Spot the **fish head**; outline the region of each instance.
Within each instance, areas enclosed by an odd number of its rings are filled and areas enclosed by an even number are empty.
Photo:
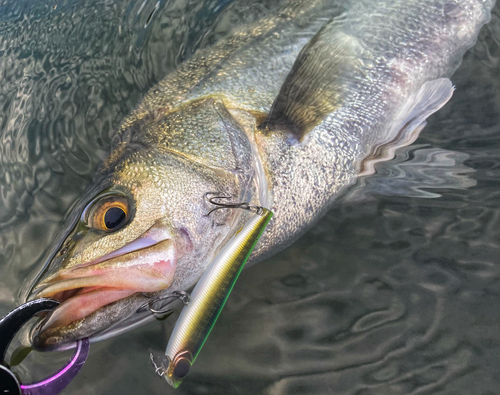
[[[73,208],[38,279],[32,284],[29,299],[48,297],[61,301],[60,305],[32,329],[32,344],[38,350],[56,350],[73,347],[75,341],[87,337],[97,340],[111,336],[133,326],[151,312],[141,308],[151,299],[187,289],[194,285],[223,244],[246,219],[247,214],[241,210],[217,210],[209,213],[215,206],[207,200],[206,193],[216,191],[236,199],[244,199],[252,196],[251,163],[241,163],[241,157],[228,164],[222,158],[235,155],[234,144],[241,144],[237,149],[250,150],[249,141],[241,134],[237,140],[230,134],[243,133],[224,108],[222,104],[211,100],[184,109],[182,114],[172,114],[143,123],[127,135],[126,130],[84,196]],[[205,120],[201,128],[211,139],[216,131],[221,139],[206,144],[186,139],[194,137],[192,118]],[[188,137],[178,133],[178,129],[191,131]],[[207,149],[216,151],[205,153]]]

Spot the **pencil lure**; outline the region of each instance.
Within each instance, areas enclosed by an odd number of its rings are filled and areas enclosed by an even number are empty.
[[[189,304],[184,307],[174,328],[165,352],[167,365],[160,374],[164,377],[172,387],[177,388],[188,373],[191,366],[194,362],[211,331],[237,279],[256,244],[270,220],[273,213],[265,208],[257,207],[256,213],[226,245],[212,262],[193,290]]]

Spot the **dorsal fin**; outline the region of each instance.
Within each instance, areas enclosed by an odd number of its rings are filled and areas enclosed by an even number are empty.
[[[341,81],[349,78],[353,62],[359,57],[363,50],[356,38],[343,33],[338,30],[335,19],[322,28],[301,51],[272,106],[269,116],[261,126],[262,129],[268,128],[273,129],[277,126],[284,126],[293,133],[299,140],[323,120],[325,116],[334,111],[339,105],[342,93],[341,88]]]

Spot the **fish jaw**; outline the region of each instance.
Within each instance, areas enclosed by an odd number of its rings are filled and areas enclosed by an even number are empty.
[[[130,251],[130,248],[119,249],[124,252],[121,256],[117,250],[93,262],[81,264],[58,272],[41,282],[34,291],[32,298],[48,297],[61,301],[61,305],[54,310],[46,317],[33,335],[32,340],[34,348],[41,350],[52,349],[60,343],[61,333],[68,332],[68,328],[76,326],[101,310],[105,310],[109,306],[139,293],[149,293],[161,291],[169,287],[173,281],[176,268],[177,252],[174,243],[170,238],[156,243],[148,247]],[[142,239],[140,245],[145,245]]]

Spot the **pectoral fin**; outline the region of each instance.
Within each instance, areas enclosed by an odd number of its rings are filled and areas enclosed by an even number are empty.
[[[271,129],[284,126],[300,140],[329,114],[337,108],[341,102],[343,81],[348,80],[351,74],[353,62],[359,57],[363,50],[356,38],[341,32],[337,29],[335,19],[318,32],[301,51],[272,106],[268,117],[261,127]]]

